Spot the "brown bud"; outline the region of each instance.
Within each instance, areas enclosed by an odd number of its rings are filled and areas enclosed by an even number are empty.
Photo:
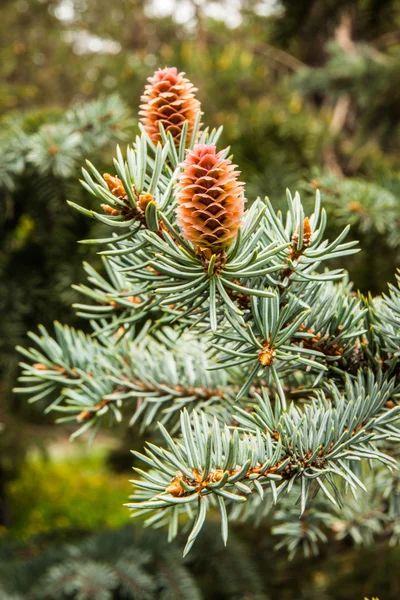
[[[118,198],[123,198],[127,195],[123,185],[121,180],[115,176],[115,177],[107,173],[103,173],[103,177],[106,182],[110,192]]]
[[[182,475],[181,473],[180,477],[176,477],[174,478],[166,489],[166,492],[175,497],[180,496],[184,494],[184,490],[180,483],[179,478],[183,476]]]
[[[362,211],[362,204],[356,201],[353,201],[349,203],[348,207],[351,212],[357,213],[361,213]]]
[[[306,217],[303,222],[303,248],[306,248],[310,246],[312,239],[312,230],[310,222],[308,217]]]
[[[125,329],[123,326],[120,326],[117,331],[113,334],[114,339],[118,339],[124,335],[126,330]]]
[[[224,472],[223,470],[218,468],[219,469],[214,469],[216,470],[211,473],[210,472],[209,478],[210,482],[218,482],[222,479]]]
[[[310,246],[312,239],[312,231],[310,222],[308,217],[306,217],[303,222],[303,240],[302,247],[300,251],[297,250],[297,245],[299,238],[299,229],[298,227],[292,237],[292,245],[294,249],[291,258],[298,258],[298,253],[300,253]]]
[[[118,210],[113,208],[110,206],[102,202],[101,207],[108,215],[113,216],[119,216],[121,213],[122,212]]]
[[[145,212],[147,206],[150,202],[154,201],[154,199],[153,195],[149,193],[145,193],[145,194],[140,195],[138,204],[140,209],[144,212]]]
[[[126,296],[126,300],[133,304],[140,304],[142,303],[142,299],[138,296],[134,296],[132,295],[127,297]]]
[[[275,358],[275,353],[273,348],[268,344],[264,345],[264,349],[258,353],[258,359],[260,363],[263,367],[268,366],[269,366],[274,362]]]
[[[47,370],[50,368],[48,367],[42,363],[35,363],[31,366],[36,369],[39,370]]]
[[[96,414],[99,410],[101,410],[105,406],[110,403],[110,399],[102,399],[98,404],[94,405],[94,406],[92,411],[86,409],[79,413],[76,419],[79,422],[85,422],[92,419]]]

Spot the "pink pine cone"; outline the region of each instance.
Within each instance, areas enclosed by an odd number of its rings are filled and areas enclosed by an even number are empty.
[[[229,159],[221,157],[224,151],[217,153],[215,145],[199,144],[190,151],[181,166],[183,170],[178,177],[177,218],[185,238],[200,248],[209,248],[218,252],[222,250],[235,240],[243,215],[245,199],[242,194],[244,190],[243,183],[236,181],[239,173]]]
[[[152,77],[148,78],[149,84],[146,85],[144,94],[141,98],[142,102],[139,113],[142,122],[151,140],[155,143],[162,140],[159,130],[159,123],[162,123],[166,132],[170,132],[178,147],[184,122],[188,120],[188,133],[189,139],[192,134],[196,119],[200,110],[200,103],[196,98],[194,94],[197,90],[187,78],[174,67],[168,67],[157,70]]]

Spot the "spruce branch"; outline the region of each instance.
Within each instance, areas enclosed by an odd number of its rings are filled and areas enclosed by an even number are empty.
[[[329,525],[340,536],[337,514],[348,524],[355,509],[340,513],[346,495],[374,485],[359,465],[369,463],[374,475],[384,466],[394,482],[386,481],[377,505],[385,513],[399,514],[396,475],[400,401],[400,289],[390,284],[388,294],[378,299],[354,293],[344,269],[327,270],[324,262],[358,253],[357,241],[345,241],[350,225],[331,241],[326,234],[328,217],[317,189],[313,212],[307,215],[299,194],[287,194],[287,213],[276,212],[268,198],[245,205],[244,189],[228,148],[218,150],[216,145],[221,129],[211,131],[200,123],[200,108],[191,83],[174,69],[157,70],[146,91],[139,136],[124,152],[118,147],[112,169],[103,174],[88,160],[81,184],[98,202],[94,210],[70,202],[76,210],[110,228],[103,238],[82,240],[84,244],[99,245],[103,271],[85,263],[88,283],[74,287],[89,300],[75,305],[79,315],[89,320],[91,336],[56,323],[54,338],[42,327],[39,335],[30,334],[36,346],[22,351],[25,360],[18,390],[63,416],[58,421],[79,424],[74,437],[90,430],[93,436],[104,424],[129,423],[149,432],[149,440],[143,453],[134,453],[143,465],[135,468],[134,493],[128,507],[149,526],[168,528],[168,538],[173,540],[182,524],[192,522],[185,553],[192,548],[211,510],[219,512],[223,542],[227,543],[229,522],[276,518],[276,532],[291,555],[300,547],[312,554],[328,536]],[[389,521],[391,540],[399,539],[394,518],[369,518],[366,512],[364,534],[351,525],[354,541],[384,532]],[[45,148],[39,135],[30,161],[39,160]],[[82,129],[90,129],[87,114],[76,113]],[[153,436],[156,421],[165,445],[157,445]],[[69,140],[71,163],[76,160],[73,135]],[[393,202],[383,195],[383,206]],[[103,115],[107,124],[113,115]]]
[[[191,406],[212,411],[214,404],[225,404],[225,411],[231,409],[238,386],[236,373],[208,371],[211,364],[205,352],[205,346],[187,334],[179,338],[175,331],[166,329],[158,333],[158,340],[146,335],[141,342],[131,340],[128,336],[107,338],[107,342],[85,335],[81,332],[55,323],[55,339],[41,326],[41,336],[29,334],[38,348],[19,349],[31,362],[20,363],[24,370],[19,380],[24,385],[14,390],[19,393],[30,394],[30,402],[43,401],[48,403],[45,412],[55,411],[64,414],[57,421],[77,423],[81,426],[73,434],[73,438],[91,429],[94,436],[104,423],[119,424],[125,417],[131,426],[138,422],[143,431],[154,428],[155,417],[174,428],[180,409]]]
[[[166,510],[170,511],[170,523],[177,519],[180,512],[190,514],[195,511],[195,521],[184,553],[189,551],[200,531],[211,503],[217,502],[220,511],[223,540],[227,539],[228,515],[225,504],[246,502],[248,495],[253,493],[263,497],[264,488],[270,488],[275,503],[283,492],[290,493],[296,481],[300,486],[300,514],[304,512],[311,492],[319,489],[333,504],[341,503],[341,494],[334,478],[342,479],[352,488],[365,487],[346,465],[349,461],[366,459],[374,460],[396,468],[396,460],[373,447],[373,440],[400,440],[400,432],[395,425],[399,417],[399,406],[385,411],[385,405],[393,390],[393,383],[360,375],[355,383],[348,377],[344,396],[333,383],[330,388],[331,400],[320,391],[303,410],[292,402],[286,411],[277,402],[274,411],[266,394],[258,403],[253,414],[238,408],[236,418],[240,428],[220,428],[216,420],[211,426],[203,413],[192,412],[192,421],[185,410],[181,416],[182,439],[174,441],[161,424],[160,429],[166,442],[166,449],[149,443],[144,454],[134,453],[152,469],[148,473],[138,470],[143,479],[134,479],[135,492],[128,506],[139,514],[152,513],[147,522],[152,525],[166,519]]]

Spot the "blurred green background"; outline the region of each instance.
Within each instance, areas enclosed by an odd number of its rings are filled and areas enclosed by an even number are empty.
[[[358,551],[345,542],[325,548],[319,558],[288,563],[284,553],[275,554],[268,530],[236,531],[234,543],[222,553],[212,523],[194,559],[182,564],[177,546],[165,552],[164,535],[144,534],[127,526],[129,517],[122,505],[129,493],[129,448],[143,444],[135,432],[123,431],[100,438],[92,449],[68,441],[68,431],[10,392],[18,373],[15,345],[26,344],[26,331],[58,319],[71,325],[80,323],[70,306],[78,297],[70,285],[84,281],[81,260],[98,261],[94,251],[76,243],[79,239],[98,236],[101,227],[73,213],[66,205],[67,198],[90,206],[91,200],[77,181],[85,158],[109,171],[116,143],[125,144],[136,134],[139,99],[147,78],[157,67],[178,66],[198,88],[206,125],[225,127],[220,146],[230,144],[246,185],[248,200],[268,195],[275,205],[284,207],[286,186],[311,202],[316,189],[320,189],[330,217],[329,236],[350,221],[353,237],[359,239],[363,251],[345,263],[356,288],[380,295],[400,262],[400,2],[396,0],[45,0],[2,0],[0,8],[0,477],[0,593],[4,577],[15,590],[13,598],[62,598],[60,583],[76,578],[73,561],[85,562],[89,580],[97,560],[104,565],[104,589],[125,576],[141,582],[136,597],[189,598],[251,598],[348,599],[380,596],[382,600],[399,598],[398,551],[381,546]],[[112,571],[116,548],[123,567],[119,575]],[[34,583],[44,580],[49,587],[33,593]],[[104,528],[123,528],[101,533]],[[214,566],[204,562],[207,554]]]

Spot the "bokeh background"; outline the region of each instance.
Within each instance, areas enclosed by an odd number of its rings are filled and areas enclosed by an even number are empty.
[[[68,209],[66,198],[90,206],[91,200],[77,181],[85,158],[109,171],[116,143],[125,144],[136,134],[139,99],[147,77],[158,67],[178,66],[198,88],[206,123],[212,127],[225,126],[220,147],[230,145],[247,186],[248,199],[268,195],[276,206],[285,206],[285,188],[297,189],[308,202],[319,188],[330,216],[329,236],[349,221],[352,225],[351,237],[359,239],[363,251],[346,262],[355,289],[380,295],[400,263],[400,1],[396,0],[3,0],[0,4],[0,544],[0,598],[74,598],[74,580],[85,590],[94,578],[104,592],[78,598],[194,598],[349,600],[375,596],[388,600],[400,598],[399,550],[387,547],[384,539],[369,548],[358,548],[347,540],[321,548],[320,557],[308,559],[299,556],[290,564],[284,551],[276,553],[268,527],[252,530],[236,528],[227,551],[221,548],[216,524],[211,523],[191,558],[181,563],[179,544],[166,549],[163,534],[145,533],[129,524],[129,516],[122,506],[129,494],[130,449],[143,443],[136,431],[115,431],[98,439],[90,449],[84,442],[68,443],[69,430],[53,424],[52,416],[43,416],[40,406],[30,405],[11,391],[18,374],[18,356],[14,346],[27,344],[26,332],[56,320],[84,327],[70,305],[80,298],[71,286],[85,281],[81,260],[99,261],[94,250],[76,243],[80,239],[99,236],[101,228]],[[136,595],[123,594],[126,581],[135,582]]]

